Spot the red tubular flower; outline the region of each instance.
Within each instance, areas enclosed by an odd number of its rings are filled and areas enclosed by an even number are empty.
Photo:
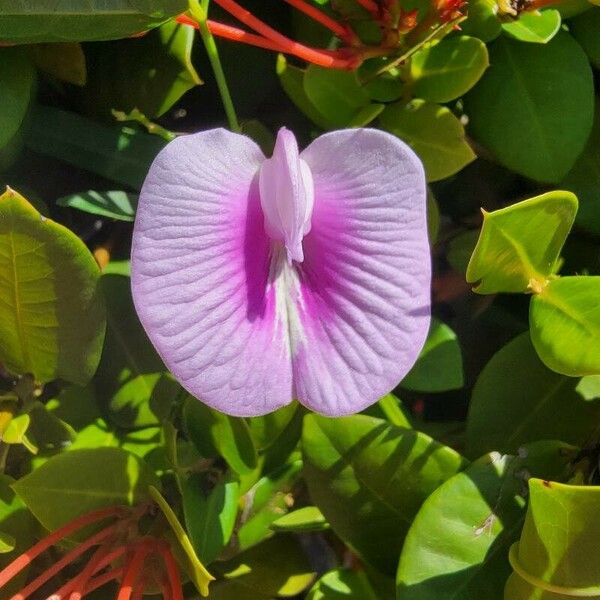
[[[65,538],[87,526],[111,519],[110,523],[68,552],[53,565],[30,582],[20,591],[13,595],[9,600],[33,600],[33,594],[59,574],[65,567],[78,559],[91,549],[95,549],[85,565],[78,574],[49,596],[53,600],[82,600],[87,594],[115,580],[119,587],[115,600],[140,600],[149,581],[156,579],[160,584],[165,600],[183,600],[182,586],[176,562],[168,544],[162,539],[135,534],[137,521],[146,512],[147,506],[143,510],[120,507],[112,507],[83,515],[55,531],[26,551],[0,572],[0,589],[41,554]],[[145,560],[152,556],[159,558],[160,563],[152,562],[152,573],[144,573]]]

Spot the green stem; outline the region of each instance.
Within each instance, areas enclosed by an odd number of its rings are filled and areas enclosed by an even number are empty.
[[[207,25],[207,12],[209,0],[202,0],[202,6],[198,0],[189,0],[189,9],[192,16],[197,22],[199,27],[199,31],[212,67],[230,128],[233,132],[239,132],[241,130],[223,70],[215,41]]]

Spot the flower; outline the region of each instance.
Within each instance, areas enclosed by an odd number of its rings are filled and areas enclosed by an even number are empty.
[[[23,589],[11,596],[9,600],[32,600],[39,597],[39,590],[70,565],[94,549],[79,572],[49,596],[49,600],[79,600],[99,588],[113,581],[118,583],[117,600],[128,600],[141,597],[147,587],[159,588],[164,598],[183,600],[182,586],[176,562],[168,543],[162,539],[147,535],[141,535],[138,530],[138,522],[148,509],[145,505],[134,509],[116,506],[101,509],[81,515],[59,528],[19,556],[0,572],[0,589],[31,564],[33,560],[53,546],[84,528],[111,519],[110,523],[67,552],[56,562],[28,583]],[[206,581],[213,578],[206,572]],[[205,589],[203,595],[209,594]]]
[[[178,138],[166,146],[152,164],[140,195],[132,243],[132,292],[140,320],[167,367],[190,393],[220,411],[237,416],[262,415],[297,400],[313,411],[332,416],[358,412],[394,388],[413,365],[427,336],[430,318],[430,252],[427,236],[425,179],[422,165],[411,149],[393,135],[374,129],[339,130],[322,135],[299,154],[294,134],[284,128],[279,131],[272,159],[267,159],[251,139],[219,128]]]

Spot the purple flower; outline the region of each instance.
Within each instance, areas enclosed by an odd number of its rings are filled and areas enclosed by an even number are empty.
[[[430,318],[430,258],[426,218],[426,187],[422,165],[410,148],[389,133],[371,129],[340,130],[322,135],[299,154],[294,134],[284,128],[279,131],[273,157],[268,160],[251,139],[219,128],[175,139],[157,156],[145,181],[139,201],[132,248],[132,287],[136,308],[147,333],[171,372],[190,393],[222,412],[243,417],[268,413],[297,399],[309,409],[331,416],[358,412],[391,390],[413,366],[427,335]]]

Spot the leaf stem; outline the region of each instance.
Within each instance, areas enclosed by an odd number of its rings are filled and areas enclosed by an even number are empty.
[[[203,0],[202,6],[198,0],[189,0],[189,9],[191,14],[198,24],[200,34],[213,70],[230,129],[235,132],[240,132],[241,130],[225,76],[221,63],[215,41],[207,25],[207,16],[208,0]]]

